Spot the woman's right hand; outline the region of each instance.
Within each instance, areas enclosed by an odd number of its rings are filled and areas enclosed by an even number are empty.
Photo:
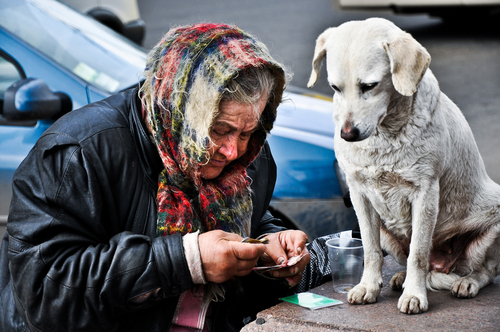
[[[220,283],[224,282],[235,276],[243,276],[248,275],[256,264],[260,256],[264,254],[266,248],[264,244],[254,243],[241,243],[243,238],[237,234],[225,232],[220,230],[215,230],[200,234],[198,238],[200,252],[203,269],[206,280],[211,282]]]

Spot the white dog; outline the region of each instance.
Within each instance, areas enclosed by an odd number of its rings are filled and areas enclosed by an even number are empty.
[[[326,55],[328,81],[334,90],[335,152],[340,165],[346,175],[352,202],[359,221],[365,254],[364,261],[365,267],[361,282],[348,293],[348,302],[354,304],[374,303],[382,287],[383,248],[408,269],[397,274],[391,279],[391,289],[404,289],[398,303],[398,309],[406,314],[426,312],[428,305],[426,287],[432,290],[445,289],[458,297],[475,297],[481,288],[489,284],[500,271],[500,187],[488,177],[471,130],[459,109],[447,96],[440,92],[437,80],[429,68],[430,56],[426,49],[408,34],[385,19],[374,18],[363,21],[352,21],[324,31],[317,39],[309,88],[317,82],[322,60]]]

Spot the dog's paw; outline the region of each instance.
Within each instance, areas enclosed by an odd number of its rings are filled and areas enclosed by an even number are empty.
[[[351,304],[360,304],[375,303],[380,292],[380,288],[375,289],[371,289],[361,284],[359,284],[349,291],[348,296],[348,302]]]
[[[399,299],[398,304],[398,308],[402,313],[411,314],[416,314],[421,313],[427,311],[428,307],[428,303],[426,294],[418,296],[416,295],[408,294],[404,291],[402,295]]]
[[[451,293],[455,296],[461,298],[470,298],[475,297],[478,293],[480,288],[476,280],[466,277],[462,278],[461,278],[452,284],[451,289]]]
[[[390,286],[392,290],[394,290],[398,291],[402,290],[404,281],[405,281],[406,275],[406,271],[401,271],[394,274],[390,282]]]

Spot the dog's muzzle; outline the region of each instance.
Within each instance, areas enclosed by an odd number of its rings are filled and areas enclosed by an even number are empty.
[[[344,126],[341,130],[340,134],[341,138],[345,140],[350,142],[359,141],[360,139],[360,132],[358,128],[349,126]]]

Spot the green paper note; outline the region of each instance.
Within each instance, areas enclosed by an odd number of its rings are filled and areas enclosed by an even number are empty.
[[[316,294],[308,292],[305,292],[281,298],[279,299],[285,301],[313,310],[326,307],[342,304],[343,302],[323,296]]]

